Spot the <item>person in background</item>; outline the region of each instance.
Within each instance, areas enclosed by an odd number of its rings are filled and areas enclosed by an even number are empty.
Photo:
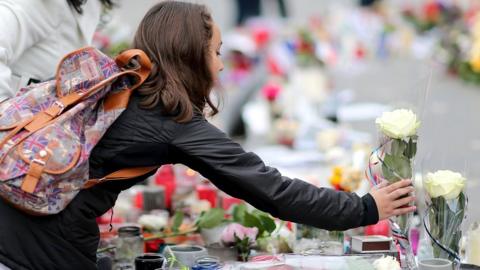
[[[249,18],[261,16],[262,12],[261,7],[261,0],[236,0],[237,10],[237,25],[241,25],[245,23]],[[278,5],[279,12],[282,18],[287,17],[287,8],[284,0],[277,0],[275,1]]]
[[[21,88],[31,83],[43,81],[53,77],[58,63],[66,53],[91,44],[97,25],[100,21],[102,7],[110,8],[113,4],[111,0],[0,0],[0,102],[12,97]]]
[[[359,5],[363,7],[369,7],[374,6],[374,5],[379,3],[381,1],[379,0],[359,0]]]

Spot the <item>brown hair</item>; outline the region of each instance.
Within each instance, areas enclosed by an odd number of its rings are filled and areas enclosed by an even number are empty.
[[[203,113],[207,104],[211,109],[213,115],[219,112],[209,97],[213,84],[213,77],[209,68],[209,57],[210,43],[213,33],[213,23],[211,15],[204,5],[173,1],[165,1],[156,5],[148,11],[139,26],[134,39],[133,47],[144,51],[150,58],[153,64],[152,73],[146,81],[138,90],[143,97],[140,103],[141,108],[150,109],[162,104],[165,113],[172,114],[176,122],[188,122],[195,113]]]

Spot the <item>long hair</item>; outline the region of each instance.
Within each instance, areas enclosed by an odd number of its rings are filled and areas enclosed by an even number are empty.
[[[173,1],[166,1],[158,4],[149,10],[141,22],[136,33],[133,44],[134,48],[143,50],[150,58],[153,64],[152,72],[144,84],[137,90],[142,97],[140,106],[145,109],[151,109],[161,104],[165,113],[174,116],[174,120],[181,123],[189,121],[197,113],[203,113],[206,106],[210,107],[212,116],[218,112],[218,108],[211,102],[210,93],[213,86],[213,77],[209,68],[209,57],[210,43],[213,33],[213,20],[205,5]]]
[[[79,14],[82,14],[83,10],[82,7],[86,2],[88,0],[67,0],[67,1],[71,7],[72,6]],[[112,8],[114,4],[112,0],[99,0],[102,4],[104,6],[107,8]]]

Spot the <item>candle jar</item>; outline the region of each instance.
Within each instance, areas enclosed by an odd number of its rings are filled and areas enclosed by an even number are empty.
[[[218,257],[210,256],[204,256],[196,259],[195,264],[191,269],[194,270],[218,270],[222,268],[222,266]]]
[[[473,265],[480,266],[480,226],[478,223],[474,223],[469,232],[468,231],[467,241],[466,258],[468,263]]]
[[[144,243],[140,228],[136,226],[126,226],[118,229],[117,249],[116,250],[115,259],[117,263],[127,263],[133,265],[135,258],[143,254],[144,250]]]
[[[159,254],[149,253],[143,255],[135,258],[135,270],[151,270],[162,269],[163,266],[165,262],[165,257]]]

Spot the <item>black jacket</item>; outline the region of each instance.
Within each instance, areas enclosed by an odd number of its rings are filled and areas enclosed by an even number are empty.
[[[373,199],[369,194],[361,198],[352,193],[339,192],[326,188],[318,188],[303,181],[282,176],[276,169],[266,166],[258,156],[244,151],[240,145],[234,142],[200,115],[195,116],[190,122],[181,124],[174,122],[171,117],[163,115],[160,106],[152,110],[143,110],[138,107],[139,96],[133,96],[128,108],[110,128],[93,151],[90,160],[90,176],[97,178],[121,168],[181,163],[199,172],[219,188],[232,196],[243,199],[257,208],[281,219],[328,229],[341,230],[377,223],[379,214]],[[45,217],[35,217],[26,215],[0,202],[0,262],[15,269],[95,269],[95,255],[99,238],[98,228],[95,222],[95,217],[100,216],[113,206],[119,193],[147,177],[125,181],[105,183],[80,192],[64,211],[57,215]]]

